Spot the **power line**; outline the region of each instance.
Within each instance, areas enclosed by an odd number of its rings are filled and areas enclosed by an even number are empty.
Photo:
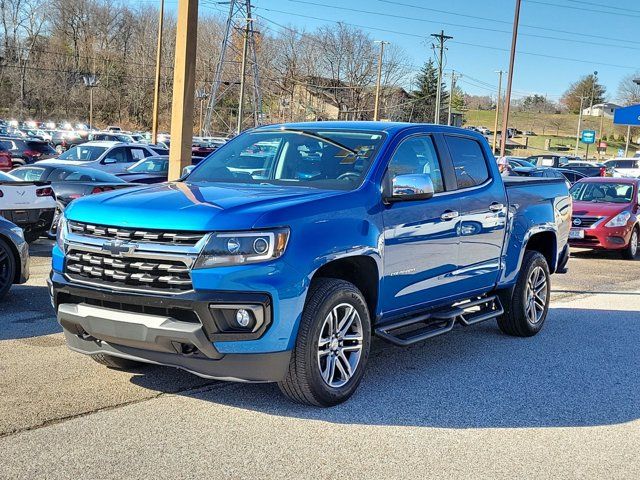
[[[621,16],[635,18],[640,18],[640,15],[636,15],[628,13],[620,13],[582,7],[578,7],[566,5],[545,2],[537,0],[525,0],[529,3],[537,4],[542,5],[573,10],[578,10],[582,12],[588,12],[606,14],[616,16]],[[585,3],[584,1],[579,3]],[[628,11],[631,12],[631,10]]]

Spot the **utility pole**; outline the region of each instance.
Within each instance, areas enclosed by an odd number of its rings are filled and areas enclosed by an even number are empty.
[[[152,127],[151,144],[157,144],[158,130],[159,104],[160,88],[161,66],[163,35],[164,9],[165,0],[160,0],[160,7],[157,40],[156,65],[155,77],[154,96]]]
[[[513,28],[509,67],[508,72],[507,88],[505,98],[505,105],[503,113],[503,117],[501,141],[500,154],[501,157],[505,155],[510,106],[513,77],[518,30],[521,0],[516,0]]]
[[[496,109],[494,125],[494,132],[492,146],[492,151],[494,154],[496,153],[497,141],[498,121],[499,117],[501,94],[502,77],[505,71],[500,70],[495,73],[498,73],[499,77],[496,105]]]
[[[597,150],[596,150],[599,158],[601,157],[600,150],[600,143],[602,142],[603,136],[603,130],[604,110],[604,105],[602,105],[600,117],[599,139],[598,141]],[[605,152],[606,154],[606,150],[605,148]]]
[[[203,134],[203,124],[204,106],[204,102],[209,96],[205,88],[196,90],[196,97],[200,103],[200,107],[199,130],[199,134],[202,138]]]
[[[581,134],[583,109],[583,104],[584,100],[588,97],[582,96],[580,96],[580,105],[578,123],[576,138],[576,142],[574,155],[577,157],[578,155],[579,143]]]
[[[446,36],[443,29],[439,34],[431,34],[431,36],[437,39],[439,45],[438,66],[438,82],[436,96],[436,100],[434,120],[435,125],[440,123],[440,118],[442,86],[443,62],[444,49],[444,45],[446,41],[453,38],[452,36]]]
[[[592,81],[591,98],[590,103],[589,116],[592,116],[592,111],[594,99],[595,86],[597,82],[597,79],[598,71],[594,71]]]
[[[252,19],[247,17],[243,38],[243,45],[242,58],[241,71],[240,86],[239,99],[238,116],[236,132],[239,135],[242,131],[242,127],[244,111],[244,98],[245,76],[247,63],[248,43]]]
[[[380,49],[378,61],[378,65],[376,87],[375,100],[374,109],[374,113],[373,120],[378,122],[379,118],[379,106],[381,83],[382,67],[384,51],[384,45],[390,43],[385,41],[375,41],[374,43],[380,43]]]
[[[453,95],[456,85],[456,83],[457,79],[462,75],[456,75],[455,71],[453,70],[452,69],[451,76],[451,83],[449,99],[448,106],[448,110],[447,125],[451,126],[452,124],[452,103]]]

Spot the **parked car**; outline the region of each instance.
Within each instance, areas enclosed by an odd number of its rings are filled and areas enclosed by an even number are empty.
[[[99,141],[89,142],[73,147],[58,157],[58,159],[48,163],[50,166],[54,164],[59,166],[68,165],[82,166],[90,168],[93,168],[115,174],[124,172],[130,166],[147,157],[156,155],[155,151],[147,145],[137,144],[128,144],[119,142]]]
[[[0,140],[0,172],[7,172],[13,169],[13,165],[12,158],[10,151],[10,145],[7,143]]]
[[[566,155],[550,154],[541,154],[532,156],[526,158],[526,160],[538,167],[552,167],[554,168],[563,167],[574,161],[579,161],[580,158]],[[581,173],[588,177],[595,177],[599,176],[603,177],[612,174],[605,164],[592,163],[586,162],[579,162],[582,163],[588,163],[588,165],[584,166],[576,164],[568,167],[570,169]]]
[[[48,159],[54,157],[57,153],[48,142],[37,140],[22,139],[11,137],[0,137],[0,141],[8,147],[11,155],[13,167],[34,163],[39,160]]]
[[[136,139],[131,135],[123,133],[116,132],[112,133],[106,132],[97,132],[89,135],[91,141],[110,141],[128,143],[137,143]]]
[[[536,166],[528,161],[523,157],[517,157],[509,156],[505,158],[507,158],[509,165],[512,169],[514,168],[521,167],[532,168],[536,168]]]
[[[25,283],[29,277],[29,251],[28,246],[21,228],[0,216],[0,300],[2,300],[8,292],[12,285]]]
[[[140,161],[130,167],[124,172],[116,175],[124,181],[131,182],[149,184],[159,183],[167,181],[168,177],[169,163],[169,155],[149,157]],[[192,165],[196,165],[205,158],[201,157],[194,157],[192,159]]]
[[[74,146],[82,144],[87,142],[87,138],[75,132],[69,131],[54,130],[50,130],[51,138],[52,136],[51,143],[59,155],[66,151],[70,148]]]
[[[71,203],[60,221],[50,280],[52,300],[69,347],[114,368],[125,368],[135,361],[171,365],[209,378],[278,382],[283,392],[297,402],[326,407],[347,400],[357,388],[366,366],[373,334],[397,345],[410,345],[450,331],[456,323],[468,325],[495,318],[505,334],[533,336],[543,327],[550,302],[550,273],[565,271],[572,204],[563,179],[502,178],[489,147],[483,136],[463,129],[435,125],[374,122],[319,122],[258,127],[236,137],[194,168],[187,180],[80,199]],[[254,174],[244,172],[244,152],[259,152],[265,165]],[[257,145],[278,145],[268,152]]]
[[[0,215],[23,229],[26,240],[30,243],[34,241],[44,233],[50,229],[53,220],[56,204],[53,190],[47,183],[33,182],[24,182],[9,174],[0,172]]]
[[[624,258],[634,259],[638,251],[639,226],[638,219],[638,204],[640,179],[632,178],[587,178],[575,183],[570,192],[574,200],[574,206],[570,239],[571,246],[595,249],[616,250],[620,252]]]
[[[636,178],[640,177],[640,159],[636,158],[619,158],[611,160],[605,162],[606,167],[612,170],[612,177],[623,177]]]
[[[512,172],[517,175],[530,177],[545,178],[554,178],[565,179],[568,183],[569,187],[582,178],[588,178],[583,174],[573,170],[564,168],[538,167],[517,167],[512,168]]]

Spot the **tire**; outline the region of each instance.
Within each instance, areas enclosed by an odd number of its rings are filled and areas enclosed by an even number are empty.
[[[638,246],[639,238],[638,227],[636,226],[633,230],[630,239],[629,243],[621,252],[621,254],[624,259],[633,260],[635,259],[638,252]]]
[[[125,370],[137,369],[145,365],[145,363],[123,358],[117,357],[111,355],[105,354],[93,354],[90,355],[93,360],[112,369]]]
[[[2,299],[8,292],[14,282],[16,270],[16,259],[13,251],[9,245],[4,241],[0,239],[0,299]]]
[[[26,241],[30,244],[34,242],[39,239],[40,235],[40,232],[36,231],[24,231],[24,237]]]
[[[517,282],[513,290],[500,292],[500,297],[504,310],[504,314],[497,318],[498,325],[502,332],[511,336],[527,337],[535,335],[541,330],[546,319],[548,312],[550,297],[550,277],[548,265],[544,256],[540,252],[530,250],[525,252]],[[530,285],[534,286],[539,293],[534,295],[531,290]]]
[[[352,284],[346,281],[328,278],[321,278],[312,283],[304,310],[295,346],[285,378],[277,385],[287,397],[295,402],[313,406],[326,407],[337,405],[349,399],[356,389],[362,379],[368,358],[371,340],[371,321],[367,305],[361,292]],[[332,322],[333,317],[338,319],[336,323]]]

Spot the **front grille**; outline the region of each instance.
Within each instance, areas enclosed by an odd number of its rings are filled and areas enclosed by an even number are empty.
[[[154,289],[166,292],[179,292],[191,290],[192,286],[188,265],[181,261],[165,259],[153,259],[138,257],[115,257],[108,253],[87,251],[73,247],[67,252],[65,269],[68,276],[76,280],[130,289]]]
[[[572,219],[572,224],[574,227],[585,228],[589,228],[599,221],[602,217],[575,216],[574,216]],[[578,222],[579,219],[579,224]]]
[[[139,243],[147,243],[192,246],[196,245],[206,234],[196,232],[192,233],[151,230],[145,230],[114,227],[70,221],[69,226],[71,233],[77,234],[93,238],[130,240]]]

